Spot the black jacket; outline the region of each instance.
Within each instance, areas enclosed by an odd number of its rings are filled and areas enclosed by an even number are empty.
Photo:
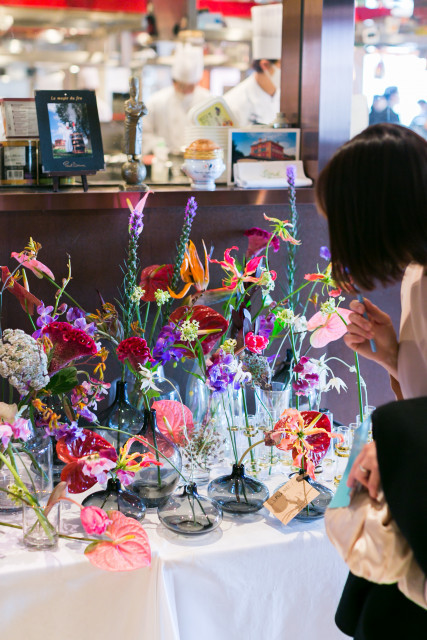
[[[426,471],[427,451],[427,397],[388,403],[373,412],[373,433],[376,444],[382,487],[393,517],[409,543],[416,559],[423,571],[427,575],[427,475]],[[336,615],[336,622],[341,631],[357,640],[403,640],[427,637],[427,611],[404,596],[395,585],[378,585],[357,577],[350,573],[341,598]]]

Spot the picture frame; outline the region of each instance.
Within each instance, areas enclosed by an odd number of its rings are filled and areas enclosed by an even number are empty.
[[[35,92],[35,100],[39,132],[42,169],[46,174],[54,176],[94,174],[99,170],[104,169],[104,155],[95,92],[87,90],[77,91],[56,91],[40,90]]]
[[[273,128],[257,126],[238,129],[233,128],[229,130],[229,137],[227,167],[227,184],[230,185],[234,184],[233,165],[240,161],[297,161],[300,157],[300,129],[294,128]]]

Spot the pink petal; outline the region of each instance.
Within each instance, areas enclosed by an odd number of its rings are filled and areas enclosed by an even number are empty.
[[[225,250],[224,255],[224,261],[229,265],[235,270],[235,259],[230,257],[230,252],[233,250],[238,250],[238,246],[232,246],[232,247]]]
[[[22,266],[31,270],[37,278],[43,278],[42,273],[44,273],[54,280],[54,275],[50,269],[42,263],[36,259],[28,259],[26,255],[21,255],[16,252],[12,252],[11,257],[15,258]]]
[[[255,272],[258,267],[259,263],[263,260],[263,256],[259,256],[261,257],[252,258],[247,264],[245,270],[245,274],[249,274]]]
[[[192,413],[189,408],[179,402],[170,400],[153,401],[152,408],[156,410],[156,415],[157,425],[162,434],[171,439],[177,444],[181,445],[184,444],[184,418],[187,432],[190,436],[194,428],[193,418]],[[168,429],[162,417],[166,417],[172,430],[172,434]]]
[[[316,348],[321,348],[334,341],[342,337],[347,331],[347,327],[340,316],[348,323],[351,311],[340,307],[339,310],[339,315],[336,313],[331,314],[325,318],[319,311],[308,321],[307,326],[308,330],[313,332],[310,338],[311,345]]]
[[[141,524],[132,518],[128,518],[118,511],[109,511],[108,516],[112,523],[107,527],[107,532],[111,538],[111,541],[103,541],[88,546],[85,553],[91,563],[101,569],[111,571],[127,571],[150,566],[151,562],[151,551],[148,537]],[[132,539],[127,540],[123,540],[127,536],[132,536]]]
[[[153,191],[149,190],[148,190],[143,197],[136,205],[134,209],[136,211],[140,214],[143,210],[145,206],[148,195],[154,193]]]

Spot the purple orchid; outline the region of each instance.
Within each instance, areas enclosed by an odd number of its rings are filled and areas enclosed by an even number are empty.
[[[235,359],[233,355],[229,353],[226,353],[221,349],[211,357],[211,363],[206,370],[206,385],[215,393],[224,393],[231,384],[233,384],[236,372]]]
[[[275,317],[273,314],[269,313],[269,314],[260,317],[259,322],[258,335],[269,339],[273,331],[274,327]]]
[[[322,246],[320,249],[319,254],[321,258],[329,262],[331,259],[331,253],[328,247],[326,246]]]
[[[152,355],[155,361],[164,364],[172,360],[178,361],[183,357],[185,350],[173,346],[181,342],[180,332],[174,323],[169,323],[160,330],[156,343],[152,351]]]

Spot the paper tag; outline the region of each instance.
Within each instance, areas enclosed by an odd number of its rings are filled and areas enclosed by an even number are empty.
[[[300,475],[296,475],[284,485],[269,498],[264,504],[267,509],[285,525],[290,521],[308,504],[320,493],[305,480],[305,476]]]

